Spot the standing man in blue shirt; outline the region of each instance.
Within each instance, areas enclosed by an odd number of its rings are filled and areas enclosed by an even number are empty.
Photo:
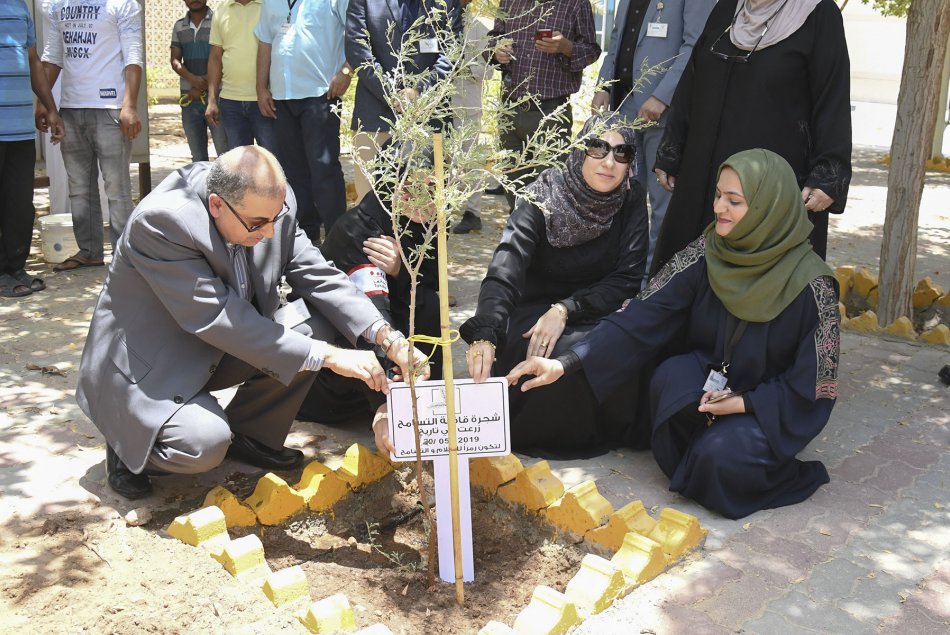
[[[345,185],[340,159],[340,118],[333,110],[350,85],[351,69],[344,56],[344,33],[348,0],[265,0],[259,23],[253,32],[258,39],[257,84],[258,104],[263,115],[276,118],[278,158],[297,197],[299,225],[314,244],[319,244],[321,224],[327,232],[346,211]]]
[[[29,254],[35,215],[33,204],[33,171],[35,163],[35,123],[51,130],[52,142],[57,144],[64,136],[64,126],[55,105],[45,73],[37,53],[34,25],[29,10],[23,0],[0,1],[0,111],[3,115],[0,119],[0,297],[21,297],[46,288],[43,281],[28,274],[24,268]],[[33,92],[37,95],[45,111],[34,123]]]
[[[184,0],[188,10],[185,16],[175,23],[172,33],[170,59],[171,67],[180,77],[180,104],[182,108],[182,124],[189,147],[192,162],[208,161],[208,129],[210,129],[216,152],[219,156],[229,149],[223,125],[209,123],[205,118],[208,88],[208,60],[211,52],[210,35],[213,12],[207,5],[207,0]]]

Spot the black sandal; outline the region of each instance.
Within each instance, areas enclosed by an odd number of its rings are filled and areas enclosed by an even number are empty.
[[[18,280],[9,274],[2,274],[0,277],[0,296],[14,298],[27,296],[33,293],[30,288],[29,285],[23,284]],[[17,291],[18,287],[22,290]]]
[[[33,276],[22,269],[12,274],[12,277],[23,285],[29,288],[33,292],[38,292],[46,289],[46,285],[43,279]]]

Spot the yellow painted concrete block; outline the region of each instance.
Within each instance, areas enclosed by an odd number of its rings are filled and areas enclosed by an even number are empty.
[[[947,292],[937,300],[938,307],[945,308],[950,308],[950,292]]]
[[[595,481],[589,480],[571,488],[556,502],[544,510],[544,514],[550,521],[561,529],[575,533],[582,536],[588,531],[604,524],[613,512],[612,505],[598,491]]]
[[[394,470],[389,460],[381,455],[359,444],[354,444],[346,450],[343,464],[336,470],[336,474],[350,486],[353,490],[372,483],[381,479]]]
[[[660,544],[670,560],[675,560],[698,547],[702,543],[708,531],[701,527],[698,518],[671,508],[664,508],[660,514],[659,521],[649,537]]]
[[[867,298],[872,290],[878,286],[878,276],[872,273],[866,268],[862,268],[855,272],[852,278],[852,288],[857,295],[863,298]]]
[[[560,498],[564,493],[564,485],[551,471],[547,460],[542,460],[518,473],[512,482],[502,486],[498,490],[498,496],[511,503],[524,505],[528,510],[536,511],[548,507]]]
[[[612,514],[606,525],[593,530],[585,536],[585,540],[590,541],[603,546],[614,552],[620,549],[627,533],[634,532],[647,536],[654,528],[657,522],[648,513],[639,499],[626,505]]]
[[[515,631],[505,624],[497,621],[491,620],[483,628],[478,631],[477,635],[514,635]]]
[[[876,287],[870,291],[866,299],[868,307],[872,310],[877,310],[879,301],[879,289],[880,288]]]
[[[307,505],[304,496],[289,486],[284,480],[272,473],[268,473],[259,480],[252,495],[244,501],[255,513],[260,523],[266,525],[276,525],[286,520],[303,509]]]
[[[213,558],[219,561],[230,574],[240,579],[251,579],[259,577],[266,577],[269,572],[269,567],[265,561],[263,545],[257,535],[252,534],[230,541],[219,554],[212,554]]]
[[[938,324],[937,326],[926,331],[919,336],[919,340],[931,344],[950,346],[950,328],[943,324]]]
[[[496,491],[498,487],[513,480],[524,468],[519,458],[512,453],[506,456],[477,458],[470,461],[470,482],[474,485],[482,488],[492,493]]]
[[[349,491],[348,485],[331,469],[317,460],[307,465],[302,474],[300,480],[294,487],[304,498],[309,508],[314,511],[329,511],[336,503],[347,495]]]
[[[530,603],[518,616],[515,621],[513,631],[519,635],[561,635],[581,621],[575,605],[564,595],[549,587],[543,585],[536,587]]]
[[[900,337],[912,339],[915,339],[917,336],[911,320],[905,316],[902,316],[883,329],[883,332]]]
[[[869,333],[873,333],[879,331],[877,316],[873,311],[867,311],[849,320],[842,324],[851,330]]]
[[[835,269],[835,275],[840,288],[840,296],[845,297],[850,289],[855,272],[855,266],[841,266]]]
[[[224,513],[218,507],[210,506],[175,518],[166,530],[169,535],[191,546],[197,546],[207,543],[220,544],[229,540]]]
[[[630,532],[625,537],[620,550],[611,558],[610,562],[621,570],[628,584],[633,585],[640,585],[654,578],[665,569],[668,563],[667,559],[660,544],[652,539],[635,532]]]
[[[351,605],[344,594],[340,593],[310,604],[306,609],[297,614],[298,620],[313,633],[322,634],[326,633],[349,632],[355,630],[355,619]]]
[[[227,528],[253,526],[257,524],[257,517],[253,510],[242,502],[229,490],[221,486],[216,486],[205,496],[204,506],[216,506],[223,512]]]
[[[926,277],[919,281],[914,290],[912,298],[913,307],[916,309],[924,309],[929,307],[944,294],[942,288],[935,284],[930,277]]]
[[[392,631],[388,627],[381,623],[377,623],[369,627],[360,630],[355,633],[355,635],[393,635]]]
[[[599,613],[611,605],[616,599],[624,594],[629,585],[626,581],[621,570],[609,561],[594,554],[588,554],[582,560],[580,569],[569,582],[565,590],[566,597],[576,605],[581,614],[587,615]]]
[[[842,321],[843,320],[847,319],[847,313],[845,304],[843,302],[839,302],[838,306],[839,310],[839,315]]]
[[[309,586],[305,573],[298,564],[269,574],[261,589],[265,595],[277,607],[305,598],[309,598]]]

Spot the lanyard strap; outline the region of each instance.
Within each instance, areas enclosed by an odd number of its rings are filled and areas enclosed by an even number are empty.
[[[287,0],[288,8],[288,13],[287,22],[290,23],[291,21],[291,17],[293,9],[297,3],[299,1],[297,0]]]
[[[727,318],[726,331],[726,346],[724,352],[722,368],[722,373],[726,374],[730,365],[732,353],[735,347],[743,335],[749,323],[744,320],[740,320],[729,314]]]

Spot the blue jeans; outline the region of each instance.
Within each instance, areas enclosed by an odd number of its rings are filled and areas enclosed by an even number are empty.
[[[209,161],[208,148],[208,129],[210,129],[216,153],[218,157],[229,149],[228,142],[223,125],[213,126],[207,123],[205,116],[206,104],[196,100],[182,109],[181,115],[183,128],[189,146],[192,162]]]
[[[220,121],[225,131],[228,143],[230,148],[253,144],[256,140],[257,144],[276,154],[277,148],[277,143],[274,120],[263,116],[260,112],[256,101],[238,101],[226,99],[219,99]]]
[[[98,191],[98,176],[101,169],[107,198],[110,229],[110,241],[114,250],[132,210],[129,166],[132,144],[121,132],[118,121],[119,109],[76,108],[63,108],[60,113],[68,132],[62,143],[62,154],[67,175],[70,205],[74,234],[82,257],[97,261],[103,259],[103,221]]]
[[[328,234],[333,225],[346,211],[345,183],[340,159],[340,119],[331,109],[339,100],[327,100],[325,95],[318,97],[276,101],[277,109],[276,129],[279,146],[278,157],[296,197],[298,223],[313,243],[319,243],[321,223]]]

